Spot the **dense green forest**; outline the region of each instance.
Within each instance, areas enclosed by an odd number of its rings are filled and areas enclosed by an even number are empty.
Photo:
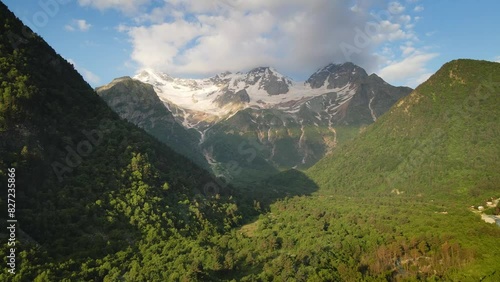
[[[4,281],[500,281],[500,227],[482,222],[468,207],[482,205],[487,199],[500,197],[500,152],[499,99],[500,64],[467,60],[451,61],[361,134],[307,171],[290,170],[242,187],[231,187],[128,122],[120,120],[73,68],[39,37],[22,24],[4,5],[0,4],[0,183],[5,188],[10,166],[16,169],[17,266],[15,275],[2,270],[0,278]],[[7,231],[0,232],[2,264],[7,265]],[[1,221],[7,221],[6,188],[0,194]]]
[[[189,252],[198,244],[203,245],[198,239],[228,230],[242,218],[225,185],[211,185],[218,182],[206,172],[133,125],[119,119],[72,67],[38,36],[26,27],[1,3],[0,13],[0,182],[7,185],[7,168],[16,168],[16,214],[18,222],[18,268],[15,276],[2,271],[0,280],[25,281],[90,280],[107,277],[107,281],[116,281],[117,277],[126,277],[130,280],[142,280],[138,275],[149,275],[148,280],[161,277],[175,277],[189,279],[195,272],[190,269],[193,262]],[[2,221],[7,219],[6,189],[2,189]],[[6,260],[8,245],[2,243],[2,259]],[[207,256],[206,248],[199,247],[200,256]]]

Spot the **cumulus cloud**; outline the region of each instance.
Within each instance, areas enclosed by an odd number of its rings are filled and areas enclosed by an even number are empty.
[[[418,51],[417,52],[413,52],[408,56],[401,60],[393,62],[383,68],[379,71],[379,75],[386,80],[390,82],[403,81],[410,86],[413,87],[417,86],[420,82],[425,81],[430,75],[429,71],[426,67],[427,62],[439,55],[436,53],[426,53]]]
[[[69,24],[65,26],[65,29],[69,31],[76,31],[76,30],[85,32],[89,30],[91,26],[86,20],[82,19],[75,19]]]
[[[428,73],[423,73],[415,79],[415,85],[412,87],[414,87],[424,82],[434,74],[431,72],[426,72]]]
[[[405,45],[400,46],[400,48],[402,52],[403,56],[408,56],[417,50],[416,49],[416,48],[412,46],[412,44],[413,43],[409,42]]]
[[[495,58],[495,62],[496,62],[500,63],[500,56],[498,56]]]
[[[86,81],[90,83],[91,85],[95,86],[100,84],[101,80],[99,76],[88,70],[84,68],[81,68],[79,69]]]
[[[401,3],[397,2],[392,2],[390,3],[388,8],[391,13],[395,14],[399,14],[403,12],[404,12],[405,8]]]
[[[185,48],[187,44],[194,40],[199,36],[207,32],[207,27],[203,27],[198,24],[181,20],[176,22],[159,24],[148,27],[139,27],[129,28],[127,32],[131,38],[134,49],[131,55],[132,59],[137,62],[143,67],[148,67],[161,69],[167,66],[171,66],[179,63],[173,60],[176,60],[181,48]]]
[[[150,67],[178,75],[208,75],[223,71],[239,71],[262,65],[271,65],[293,76],[303,76],[330,62],[340,62],[351,61],[360,65],[370,71],[375,71],[379,63],[374,51],[382,42],[414,39],[416,35],[409,29],[412,18],[402,13],[406,8],[398,2],[392,2],[384,8],[390,15],[382,20],[369,13],[369,1],[358,1],[354,9],[350,1],[318,0],[307,1],[297,0],[256,1],[226,0],[198,1],[176,0],[165,0],[163,4],[138,17],[137,25],[120,26],[116,29],[128,33],[133,49],[131,57],[140,67]]]
[[[125,33],[128,37],[131,44],[131,52],[130,59],[140,68],[152,68],[178,76],[191,77],[212,75],[224,71],[244,71],[259,66],[272,66],[288,75],[297,79],[304,79],[318,68],[331,62],[338,63],[350,61],[362,66],[369,72],[378,72],[381,68],[391,77],[391,67],[395,62],[402,61],[419,52],[417,47],[403,42],[417,42],[418,38],[413,30],[418,19],[409,14],[415,10],[406,6],[411,4],[396,1],[385,3],[381,1],[359,0],[354,1],[334,0],[255,0],[251,1],[237,0],[213,0],[201,1],[179,0],[123,0],[79,0],[79,5],[92,7],[100,10],[113,9],[121,11],[130,17],[130,22],[115,27],[117,31]]]
[[[420,12],[424,10],[424,7],[420,5],[418,7],[417,5],[414,9],[415,12]]]

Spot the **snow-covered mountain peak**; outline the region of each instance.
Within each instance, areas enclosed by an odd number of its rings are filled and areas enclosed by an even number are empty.
[[[341,88],[348,84],[356,84],[359,80],[364,79],[368,76],[364,69],[352,63],[348,62],[349,63],[337,64],[329,64],[315,72],[305,83],[308,86],[314,89],[319,88],[325,88],[330,89]]]
[[[214,84],[222,86],[222,84],[226,84],[233,78],[231,77],[235,75],[228,71],[217,74],[216,74],[216,75],[208,79],[214,83]],[[238,75],[237,73],[236,75]]]
[[[251,70],[246,74],[246,78],[248,82],[252,81],[256,82],[262,78],[263,82],[267,82],[272,80],[283,81],[287,83],[288,85],[292,85],[293,83],[291,79],[280,73],[275,69],[271,67],[258,67]]]
[[[153,86],[156,84],[162,84],[165,82],[171,82],[175,79],[174,78],[167,74],[162,72],[156,71],[152,69],[142,69],[134,78],[141,81],[152,84]]]
[[[289,92],[290,88],[293,84],[292,80],[283,75],[278,72],[273,68],[269,67],[258,67],[251,70],[247,73],[243,75],[240,74],[240,77],[232,81],[229,87],[237,88],[243,84],[247,87],[254,86],[255,90],[261,90],[265,92],[269,95],[276,95],[285,94]]]
[[[292,80],[271,67],[257,67],[245,73],[239,72],[235,73],[224,72],[205,79],[192,79],[174,78],[167,74],[149,69],[140,72],[133,78],[152,85],[160,98],[165,103],[188,111],[190,116],[205,114],[220,118],[226,117],[235,111],[248,107],[267,108],[274,108],[294,113],[304,103],[310,99],[327,93],[336,92],[343,102],[349,99],[355,92],[358,86],[360,77],[366,76],[366,72],[361,68],[353,64],[345,64],[339,65],[331,64],[320,69],[305,83],[296,83]]]

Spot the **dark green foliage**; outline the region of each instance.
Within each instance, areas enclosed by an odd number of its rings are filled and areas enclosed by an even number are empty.
[[[191,274],[182,268],[190,264],[186,251],[199,248],[198,236],[204,237],[228,230],[240,220],[237,206],[227,193],[229,187],[219,187],[209,191],[203,187],[216,181],[206,172],[133,125],[121,120],[96,94],[71,65],[54,52],[43,40],[21,24],[4,5],[0,4],[0,183],[5,184],[7,167],[16,167],[16,216],[19,222],[17,252],[19,258],[15,277],[3,271],[1,280],[79,280],[167,280],[172,275],[183,277]],[[6,211],[6,189],[1,189],[1,211]],[[1,257],[6,258],[7,246],[2,244]],[[180,267],[167,267],[175,261]],[[158,270],[145,272],[143,268]]]

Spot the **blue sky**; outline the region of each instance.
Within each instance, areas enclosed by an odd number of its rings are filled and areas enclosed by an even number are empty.
[[[115,77],[134,74],[142,68],[151,68],[181,77],[208,77],[224,71],[245,71],[258,66],[272,66],[297,81],[304,80],[317,69],[331,62],[337,63],[352,61],[364,68],[370,73],[375,72],[391,84],[415,87],[446,62],[458,58],[467,58],[500,61],[500,34],[497,30],[500,25],[500,1],[492,0],[439,0],[407,0],[393,1],[371,0],[246,0],[41,0],[35,1],[1,0],[26,24],[38,33],[62,56],[73,63],[86,80],[94,87],[108,83]]]

